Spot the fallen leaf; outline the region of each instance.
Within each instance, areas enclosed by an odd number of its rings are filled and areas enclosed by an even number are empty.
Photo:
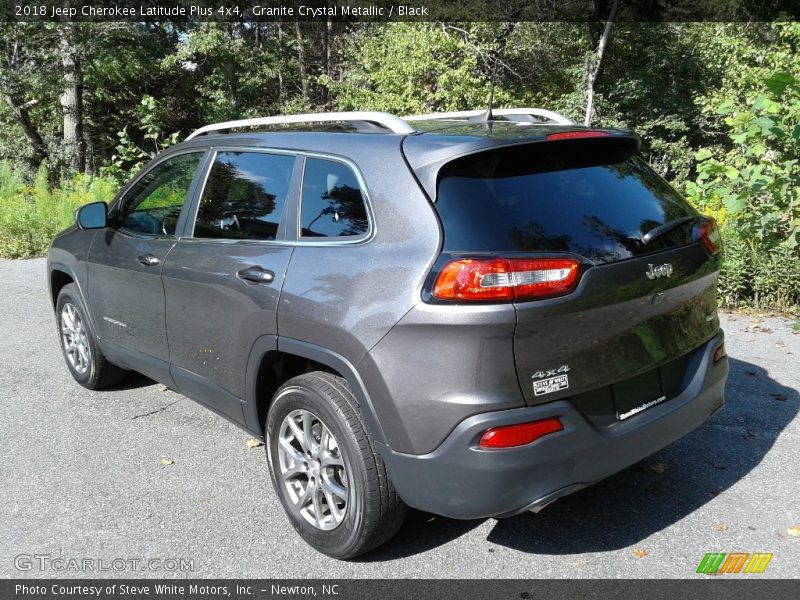
[[[785,343],[783,341],[779,340],[774,345],[775,348],[781,348],[785,347]]]
[[[727,532],[728,530],[728,526],[721,522],[719,522],[714,525],[714,529],[719,532]]]
[[[774,398],[776,400],[783,402],[787,400],[787,396],[785,394],[779,393],[771,393],[770,396]]]
[[[255,448],[263,445],[263,442],[256,438],[251,438],[246,441],[247,448]]]
[[[746,372],[747,376],[751,377],[755,377],[756,376],[756,372],[754,371],[748,371]]]
[[[788,528],[787,531],[788,534],[793,537],[800,537],[800,525],[795,525],[793,526]]]
[[[157,389],[161,392],[165,392],[169,390],[168,386],[162,385]]]
[[[648,555],[647,551],[643,549],[638,548],[633,550],[633,556],[638,559],[639,559],[643,558]]]
[[[163,465],[171,465],[175,462],[171,459],[166,457],[164,457],[160,459],[160,464]]]
[[[650,470],[658,474],[662,474],[668,469],[668,465],[667,465],[663,463],[655,463],[650,465]]]
[[[757,438],[757,434],[754,432],[748,429],[746,429],[743,438],[746,440]]]
[[[726,465],[719,463],[715,463],[712,467],[718,470],[725,470],[727,469]]]

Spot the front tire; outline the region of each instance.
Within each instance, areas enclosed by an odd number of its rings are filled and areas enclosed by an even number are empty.
[[[394,489],[372,439],[367,432],[355,398],[343,379],[324,372],[314,372],[298,376],[285,383],[275,394],[266,420],[267,458],[274,487],[293,526],[305,541],[320,552],[339,559],[350,559],[367,552],[387,541],[397,532],[405,517],[406,507]]]
[[[81,385],[92,390],[100,389],[118,382],[124,377],[125,371],[108,362],[98,347],[86,315],[86,311],[81,301],[78,289],[74,282],[64,286],[59,293],[56,305],[56,315],[59,340],[67,367],[75,380]]]

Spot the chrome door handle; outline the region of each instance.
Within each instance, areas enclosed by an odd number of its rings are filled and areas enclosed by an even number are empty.
[[[237,276],[241,279],[255,283],[261,283],[268,284],[273,282],[275,278],[274,272],[255,266],[253,267],[244,268],[236,272]]]
[[[137,258],[138,262],[146,266],[155,266],[160,263],[159,259],[151,254],[145,254],[147,255],[142,255]]]

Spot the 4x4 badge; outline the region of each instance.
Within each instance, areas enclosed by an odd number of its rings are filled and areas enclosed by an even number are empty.
[[[541,370],[536,372],[531,375],[532,379],[539,379],[547,377],[551,377],[562,373],[566,373],[570,371],[570,367],[565,364],[557,368],[552,369],[548,370]]]
[[[661,265],[655,266],[652,264],[648,264],[648,270],[645,275],[651,280],[656,278],[665,277],[670,277],[673,272],[673,267],[670,263],[666,263]]]

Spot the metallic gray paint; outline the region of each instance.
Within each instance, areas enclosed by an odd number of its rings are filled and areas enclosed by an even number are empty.
[[[438,446],[456,424],[469,416],[484,412],[525,406],[514,366],[513,338],[516,321],[514,307],[509,305],[453,306],[420,303],[401,319],[388,335],[375,346],[358,366],[373,397],[390,446],[400,453],[425,454]]]
[[[454,157],[492,147],[543,140],[549,128],[498,125],[490,137],[482,127],[412,136],[291,132],[199,136],[168,151],[147,168],[180,152],[201,151],[206,153],[178,223],[175,238],[132,235],[112,228],[93,232],[70,228],[55,239],[49,255],[49,272],[64,271],[77,282],[104,354],[122,366],[137,369],[187,394],[258,436],[262,431],[256,394],[259,364],[271,350],[294,354],[326,365],[347,379],[402,496],[412,505],[454,516],[496,514],[521,508],[517,500],[501,506],[478,494],[487,507],[468,506],[475,491],[471,477],[497,465],[482,458],[478,469],[450,473],[447,450],[468,426],[500,424],[517,415],[549,414],[568,402],[548,402],[648,369],[710,339],[718,329],[713,288],[719,263],[697,244],[663,253],[676,269],[673,278],[650,281],[644,275],[648,257],[588,268],[575,292],[568,297],[510,305],[464,306],[422,303],[422,290],[443,245],[440,224],[432,205],[438,168]],[[276,242],[198,240],[190,237],[200,190],[216,148],[295,152],[301,165],[305,154],[338,158],[356,167],[369,200],[372,228],[369,238],[352,243],[297,241],[298,167]],[[570,390],[534,399],[529,384],[531,373],[569,363]],[[722,400],[720,383],[710,393],[692,385],[677,402],[670,401],[629,419],[623,426],[656,422],[659,416],[694,401],[685,394],[699,394],[702,406]],[[412,470],[444,456],[434,471],[444,495],[426,491]],[[235,277],[237,270],[256,265],[276,273],[272,283],[253,284]],[[135,259],[146,252],[161,259],[158,267],[144,267]],[[694,415],[674,421],[676,435],[700,419]],[[128,324],[122,332],[102,316]],[[614,136],[639,144],[637,138],[615,131]],[[112,217],[128,185],[111,204]],[[425,461],[407,462],[417,454]]]
[[[249,354],[257,338],[263,335],[277,335],[277,310],[281,287],[293,249],[289,246],[240,241],[229,243],[213,240],[184,238],[178,241],[164,262],[162,274],[166,304],[166,333],[169,340],[169,360],[174,365],[205,378],[237,397],[244,399],[246,384],[244,373]],[[273,272],[276,276],[272,283],[255,284],[236,277],[237,270],[257,265]]]
[[[624,261],[594,266],[585,271],[577,288],[572,294],[548,300],[515,304],[518,326],[513,337],[518,376],[528,404],[548,402],[613,383],[652,369],[688,352],[714,336],[720,328],[716,314],[716,286],[719,258],[709,256],[699,243]],[[534,397],[531,376],[538,371],[556,368],[561,365],[569,365],[569,389]],[[675,267],[675,273],[671,279],[651,280],[646,277],[647,264],[667,255]],[[709,313],[715,314],[711,321],[705,319]],[[656,294],[662,294],[657,302],[652,301]]]
[[[121,230],[107,228],[99,231],[93,243],[88,263],[88,298],[93,314],[96,334],[102,339],[112,341],[129,349],[168,362],[169,352],[166,335],[164,291],[161,276],[161,266],[176,240],[171,237],[149,237],[133,235]],[[147,266],[140,263],[136,257],[150,254],[160,260],[161,264]],[[120,327],[103,318],[106,317],[124,323],[127,327]]]
[[[687,369],[685,390],[677,396],[626,420],[601,429],[592,425],[566,400],[517,409],[483,413],[462,421],[435,451],[424,455],[408,455],[386,450],[382,455],[398,492],[407,504],[418,509],[460,519],[510,516],[525,510],[535,510],[557,498],[580,489],[615,473],[661,449],[700,425],[724,405],[724,388],[728,370],[728,359],[713,363],[714,350],[725,340],[721,330],[714,338],[695,351]],[[564,426],[563,430],[546,436],[531,444],[502,450],[485,450],[477,448],[480,436],[489,428],[534,421],[556,416]]]

